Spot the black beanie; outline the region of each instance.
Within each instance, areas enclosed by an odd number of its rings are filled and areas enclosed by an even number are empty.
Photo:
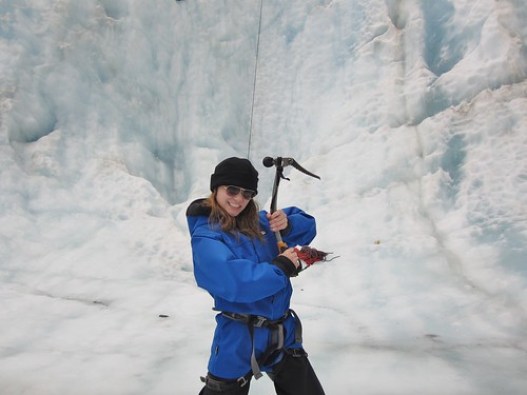
[[[224,185],[231,185],[252,190],[257,194],[258,173],[249,160],[235,157],[231,157],[224,160],[217,165],[214,172],[211,176],[210,188],[212,192],[214,190],[219,186]]]

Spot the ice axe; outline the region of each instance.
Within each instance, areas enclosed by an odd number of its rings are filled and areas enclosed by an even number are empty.
[[[273,213],[276,211],[277,201],[277,196],[279,184],[281,179],[290,180],[290,179],[285,177],[283,174],[284,167],[291,166],[303,173],[307,175],[315,178],[320,179],[320,177],[312,173],[304,168],[300,165],[292,158],[285,158],[279,157],[275,158],[269,157],[265,157],[263,160],[263,165],[266,167],[271,167],[275,166],[276,168],[275,176],[272,193],[272,197],[270,209],[270,212]],[[277,241],[279,251],[282,252],[287,249],[287,245],[285,243],[282,239],[281,233],[279,231],[275,233]]]
[[[288,158],[276,157],[278,158],[265,157],[263,161],[264,167],[270,167],[275,166],[276,168],[275,178],[273,186],[271,205],[270,211],[272,213],[276,212],[278,187],[281,179],[290,180],[283,175],[283,168],[290,165],[292,166],[301,172],[309,176],[320,179],[320,177],[312,173],[301,166],[292,158]],[[297,270],[297,274],[308,267],[317,262],[324,261],[330,261],[338,257],[334,257],[328,260],[328,256],[332,254],[331,252],[325,252],[309,246],[295,246],[295,251],[299,259],[299,266]],[[275,234],[277,241],[278,248],[280,253],[287,249],[288,247],[282,238],[281,234],[278,230]]]

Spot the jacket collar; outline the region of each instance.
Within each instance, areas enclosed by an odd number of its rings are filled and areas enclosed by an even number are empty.
[[[188,207],[186,211],[186,217],[203,216],[209,216],[211,211],[210,207],[204,204],[206,200],[205,198],[201,198],[193,201]]]

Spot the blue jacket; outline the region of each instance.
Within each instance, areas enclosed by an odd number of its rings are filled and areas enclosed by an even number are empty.
[[[187,219],[191,237],[194,266],[194,273],[198,286],[208,291],[214,300],[214,310],[234,313],[258,315],[274,320],[282,317],[289,311],[292,288],[289,277],[278,267],[271,262],[279,254],[276,237],[270,229],[265,210],[260,213],[260,223],[263,235],[263,240],[252,239],[244,235],[234,235],[225,232],[218,226],[210,226],[208,219],[209,210],[201,206],[202,198],[192,203],[187,211]],[[217,324],[212,345],[208,368],[209,372],[216,376],[229,379],[239,378],[251,371],[250,360],[252,349],[252,342],[247,325],[230,319],[220,314],[216,316]],[[288,230],[282,237],[288,246],[308,245],[316,235],[315,219],[296,207],[282,209],[288,217]],[[264,353],[270,343],[270,331],[266,328],[254,328],[254,341],[257,358]],[[302,346],[295,341],[295,320],[291,316],[284,322],[285,334],[285,348],[298,348]],[[270,367],[262,366],[262,371],[268,371]]]

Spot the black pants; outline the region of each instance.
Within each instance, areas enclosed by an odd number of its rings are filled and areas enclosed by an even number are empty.
[[[326,395],[306,355],[300,356],[294,356],[286,354],[281,362],[277,364],[270,376],[273,380],[277,395]],[[249,393],[250,381],[245,386],[225,391],[215,391],[205,386],[198,395],[216,395],[220,394],[227,395],[246,395]]]

